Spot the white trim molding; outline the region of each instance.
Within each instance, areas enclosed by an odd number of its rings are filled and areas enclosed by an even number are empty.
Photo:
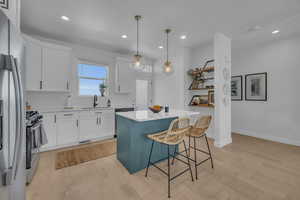
[[[287,144],[291,145],[300,146],[300,140],[293,139],[289,138],[285,138],[271,135],[270,134],[262,133],[257,133],[250,131],[242,129],[236,129],[231,132],[242,135],[250,136],[258,138],[280,143]]]

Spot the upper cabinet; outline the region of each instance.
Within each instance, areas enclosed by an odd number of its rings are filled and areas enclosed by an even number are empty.
[[[33,91],[55,91],[68,92],[70,88],[70,84],[71,58],[71,50],[65,47],[44,43],[27,38],[25,47],[26,49],[25,57],[26,71],[26,90]]]
[[[124,59],[117,59],[116,66],[116,83],[115,88],[117,93],[129,93],[133,92],[134,89],[135,91],[135,84],[134,86],[135,80],[135,76],[134,72],[131,67],[131,62]]]
[[[70,66],[70,62],[71,58],[70,53],[71,52],[64,50],[56,48],[48,47],[42,49],[42,85],[45,90],[52,91],[68,91],[69,89],[69,84]]]
[[[0,0],[0,10],[1,10],[5,13],[12,23],[16,26],[19,31],[20,27],[20,7],[21,1],[19,0]]]
[[[25,49],[26,47],[25,55],[26,53],[25,60],[25,68],[26,66],[25,75],[26,79],[25,80],[26,90],[34,90],[36,91],[41,89],[42,73],[42,47],[39,45],[35,43],[31,42],[26,42]]]

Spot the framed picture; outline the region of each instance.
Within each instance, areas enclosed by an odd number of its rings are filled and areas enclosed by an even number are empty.
[[[261,73],[249,74],[245,75],[245,100],[250,101],[267,101],[267,73],[265,72],[266,73]]]
[[[9,8],[9,4],[8,1],[10,0],[0,0],[0,7],[7,9]]]
[[[214,106],[215,102],[214,99],[214,90],[209,90],[208,93],[208,104]]]
[[[242,101],[243,99],[243,83],[242,78],[243,80],[242,76],[232,76],[231,81],[231,99],[234,101]]]

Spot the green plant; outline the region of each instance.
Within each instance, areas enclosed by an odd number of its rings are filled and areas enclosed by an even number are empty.
[[[108,86],[103,83],[102,83],[98,86],[101,88],[108,88],[106,87]]]

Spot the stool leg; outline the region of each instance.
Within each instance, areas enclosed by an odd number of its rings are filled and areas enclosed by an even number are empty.
[[[211,167],[214,168],[212,157],[209,145],[208,140],[206,134],[205,137],[208,149],[210,156],[211,163]]]
[[[191,143],[190,139],[191,141],[191,136],[189,136],[189,142],[188,153],[188,157],[190,157],[190,148]]]
[[[174,163],[175,158],[177,150],[177,146],[176,144],[174,151],[173,159],[172,160],[171,165],[175,164]]]
[[[149,157],[146,171],[145,177],[147,177],[148,173],[148,170],[150,165],[152,153],[154,144],[154,140],[153,139],[152,143]]]
[[[193,181],[194,181],[192,172],[189,158],[187,158],[187,159],[188,163],[191,176],[192,180]],[[186,146],[185,141],[183,140],[185,151],[187,157],[188,157],[188,152]]]
[[[167,145],[168,147],[168,198],[170,198],[170,150],[169,145]]]
[[[195,177],[196,175],[196,181],[198,179],[197,168],[197,160],[196,151],[197,153],[196,148],[196,137],[193,137],[194,141],[194,153],[195,167],[195,175],[196,173]]]

